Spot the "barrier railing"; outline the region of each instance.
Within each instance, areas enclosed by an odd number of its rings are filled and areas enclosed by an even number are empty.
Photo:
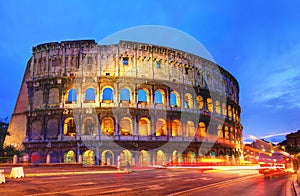
[[[24,177],[23,167],[12,167],[11,173],[10,174],[10,178],[20,178]]]
[[[13,163],[13,157],[0,157],[0,163]]]
[[[0,170],[0,183],[5,183],[5,179],[4,170]]]

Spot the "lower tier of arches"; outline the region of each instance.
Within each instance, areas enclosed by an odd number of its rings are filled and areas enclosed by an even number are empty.
[[[78,143],[56,143],[49,146],[49,142],[47,148],[41,148],[41,143],[29,143],[25,143],[26,154],[29,158],[29,162],[34,163],[81,163],[84,165],[109,165],[118,167],[133,166],[150,166],[173,165],[192,165],[204,163],[221,164],[239,164],[242,157],[242,153],[240,148],[236,146],[223,146],[219,144],[213,144],[209,149],[198,144],[193,143],[189,145],[183,150],[182,146],[175,144],[166,148],[163,146],[155,148],[149,148],[149,144],[142,145],[144,144],[133,143],[133,147],[124,148],[120,146],[120,148],[113,147],[109,144],[89,145],[83,145]]]

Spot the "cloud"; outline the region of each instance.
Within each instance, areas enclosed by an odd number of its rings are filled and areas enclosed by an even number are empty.
[[[261,79],[254,94],[254,103],[259,103],[267,107],[271,107],[275,109],[291,109],[300,108],[300,87],[300,68],[299,70],[300,62],[300,58],[298,54],[300,53],[300,45],[296,46],[278,56],[274,55],[263,63],[273,64],[273,66],[265,65],[271,67],[271,69],[267,70],[260,74],[265,77]]]

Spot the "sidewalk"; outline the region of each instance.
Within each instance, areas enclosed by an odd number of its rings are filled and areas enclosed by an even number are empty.
[[[63,166],[65,165],[57,166],[59,165],[39,166],[19,166],[19,165],[16,167],[23,167],[25,177],[46,176],[51,176],[68,175],[72,175],[93,174],[98,174],[119,173],[128,173],[128,171],[123,170],[119,170],[115,167],[111,166],[87,166],[69,165]],[[10,178],[10,173],[13,166],[6,166],[4,167],[0,165],[0,169],[4,169],[5,178]]]
[[[298,179],[300,182],[300,171],[299,170],[295,173],[297,174],[293,176],[293,180],[292,184],[294,189],[295,194],[300,196],[300,186],[298,182]]]
[[[131,168],[123,167],[122,166],[119,170],[117,167],[113,166],[83,166],[80,164],[67,165],[65,164],[56,164],[58,165],[53,164],[47,165],[44,164],[40,165],[0,165],[0,169],[4,170],[5,179],[6,178],[10,178],[10,173],[12,169],[12,167],[23,167],[25,177],[48,176],[71,175],[95,174],[109,174],[116,173],[114,174],[125,173],[147,171],[155,169],[154,167],[146,166],[132,166]]]

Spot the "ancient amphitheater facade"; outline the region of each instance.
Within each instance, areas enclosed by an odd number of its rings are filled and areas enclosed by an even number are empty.
[[[86,164],[102,164],[115,165],[119,162],[123,165],[129,163],[135,165],[163,164],[169,162],[198,162],[204,157],[222,157],[232,161],[239,161],[241,154],[242,126],[240,122],[239,90],[238,83],[234,77],[224,69],[212,62],[201,57],[179,50],[156,45],[125,41],[110,45],[99,45],[93,40],[80,40],[78,41],[67,41],[43,44],[33,47],[32,56],[28,62],[14,112],[12,116],[9,128],[11,135],[7,137],[6,144],[24,147],[32,161],[47,162],[73,162],[82,161]]]

